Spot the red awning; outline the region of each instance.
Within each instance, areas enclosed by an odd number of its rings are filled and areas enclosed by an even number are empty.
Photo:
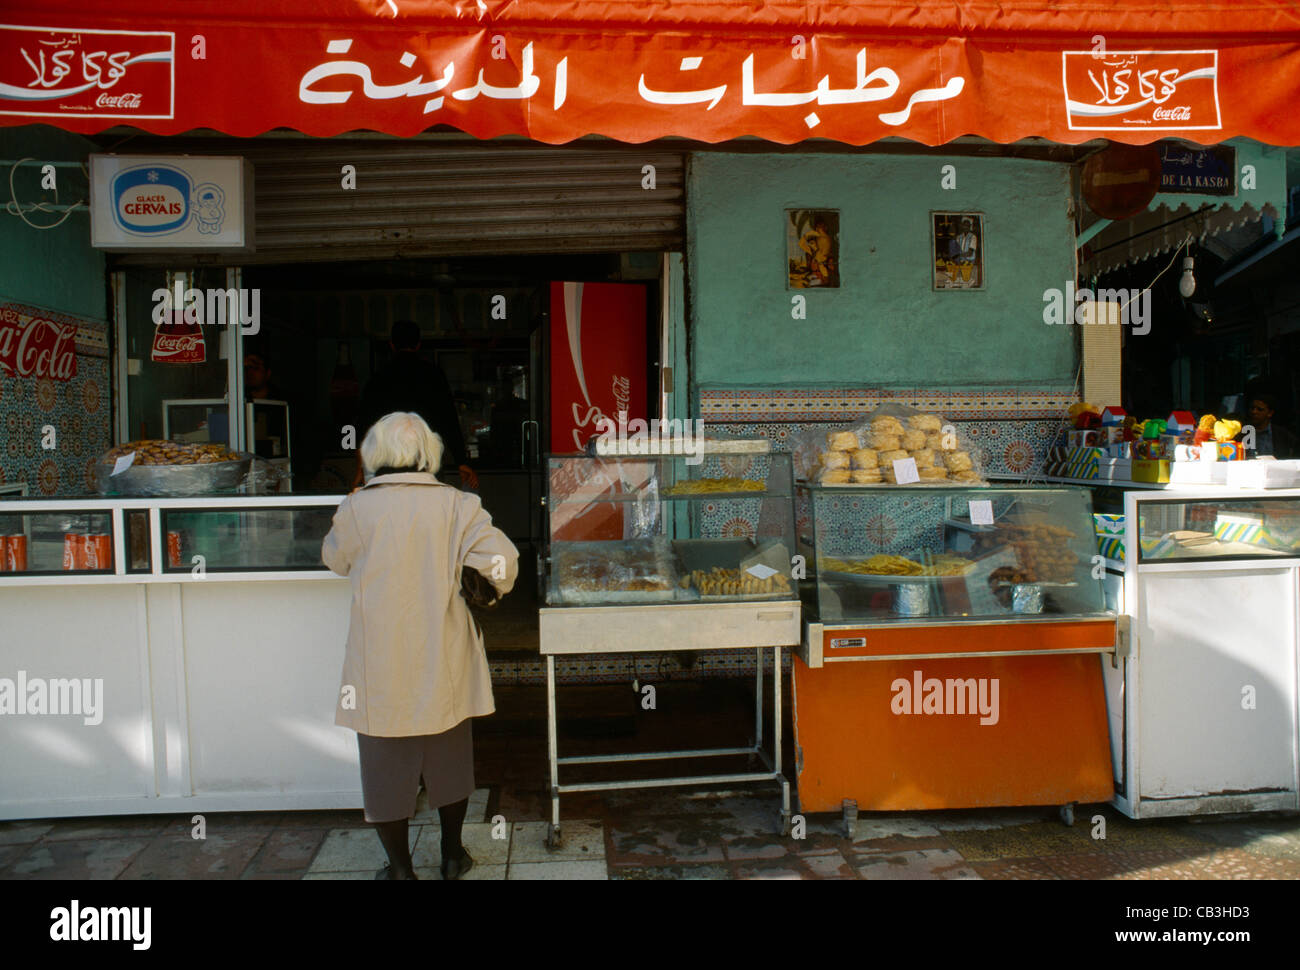
[[[671,136],[714,142],[750,135],[785,144],[820,137],[857,145],[897,135],[935,146],[969,134],[1007,143],[1034,136],[1068,144],[1103,137],[1137,144],[1174,136],[1208,144],[1239,135],[1282,146],[1300,145],[1300,4],[1278,0],[1060,0],[914,0],[910,2],[656,2],[609,0],[189,0],[162,14],[143,0],[49,0],[20,12],[7,0],[0,15],[0,124],[44,123],[87,134],[122,124],[165,135],[206,127],[239,137],[287,127],[320,137],[366,128],[404,137],[443,124],[482,138],[511,134],[556,144],[593,134],[635,143]]]

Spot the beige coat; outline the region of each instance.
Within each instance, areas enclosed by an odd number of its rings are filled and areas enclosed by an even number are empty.
[[[340,503],[322,547],[322,560],[333,572],[351,577],[351,615],[336,723],[370,736],[393,737],[443,733],[469,717],[491,714],[495,709],[485,649],[460,592],[461,568],[476,568],[504,594],[512,588],[518,573],[518,550],[492,522],[477,496],[438,482],[431,473],[404,473],[378,476]],[[355,687],[355,709],[348,708],[347,686]]]

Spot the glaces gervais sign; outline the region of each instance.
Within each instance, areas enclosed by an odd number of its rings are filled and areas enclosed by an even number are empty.
[[[137,156],[91,155],[91,212],[92,246],[108,249],[251,249],[252,166],[239,157]]]

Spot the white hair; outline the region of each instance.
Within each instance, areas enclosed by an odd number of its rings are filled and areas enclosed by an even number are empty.
[[[394,412],[381,417],[368,432],[361,446],[361,455],[365,471],[370,476],[379,468],[415,468],[422,472],[437,473],[441,464],[444,446],[440,436],[431,430],[421,416],[413,412]]]

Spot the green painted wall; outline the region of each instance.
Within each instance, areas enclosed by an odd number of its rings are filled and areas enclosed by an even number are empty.
[[[0,297],[104,321],[108,316],[104,254],[90,247],[89,212],[82,206],[56,228],[38,231],[7,211],[0,211]],[[36,158],[36,163],[24,163],[13,176],[14,193],[24,206],[38,202],[55,203],[55,194],[41,188],[40,165],[50,163],[85,163],[93,146],[87,139],[43,125],[0,129],[0,199],[6,209],[10,199],[10,173],[14,160]],[[87,177],[78,166],[56,165],[59,205],[88,200]],[[27,212],[29,221],[42,225],[57,221],[63,212]]]
[[[1077,364],[1074,327],[1049,327],[1042,322],[1043,292],[1076,277],[1068,165],[1023,160],[851,155],[748,155],[702,153],[691,156],[688,180],[688,235],[692,384],[798,384],[819,383],[938,386],[1072,381]],[[830,208],[840,210],[840,290],[787,290],[785,209]],[[934,292],[930,211],[983,211],[987,286],[984,291]],[[798,292],[807,296],[807,320],[791,319],[791,297]],[[957,189],[941,188],[941,165],[956,165]]]

